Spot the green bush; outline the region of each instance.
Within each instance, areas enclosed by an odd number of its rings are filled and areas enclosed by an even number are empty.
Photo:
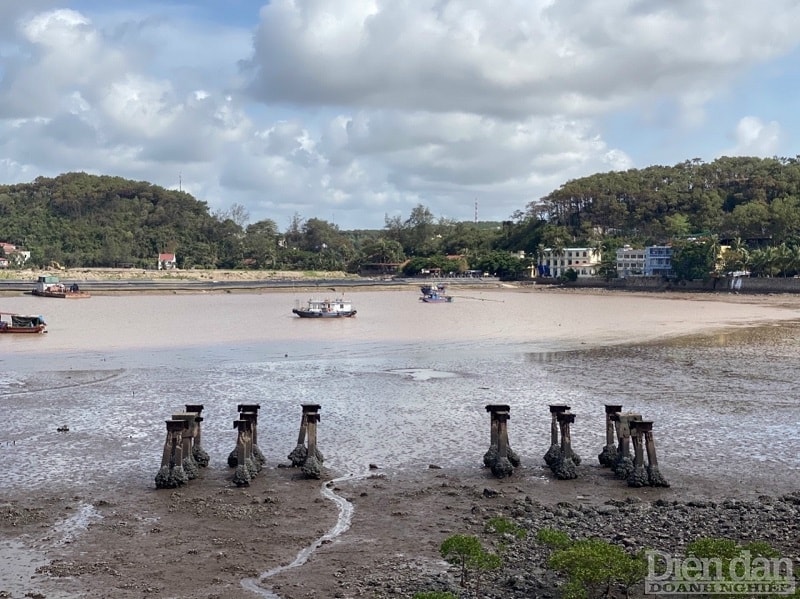
[[[499,517],[494,517],[487,521],[485,528],[488,532],[492,532],[503,535],[509,534],[519,539],[524,539],[528,531],[506,518],[497,516]]]
[[[455,595],[449,592],[433,591],[428,591],[424,592],[418,592],[414,594],[412,599],[458,599]]]

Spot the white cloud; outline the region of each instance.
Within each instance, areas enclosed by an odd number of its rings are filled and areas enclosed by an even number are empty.
[[[770,157],[778,155],[782,136],[781,127],[775,120],[767,123],[756,117],[748,116],[741,119],[737,124],[735,131],[735,145],[724,153],[734,156],[747,156]]]
[[[740,119],[734,147],[725,153],[769,155],[781,152],[794,108],[788,100],[774,98],[771,114],[783,124],[763,123],[758,106],[739,106],[733,89],[749,71],[798,49],[800,34],[794,27],[800,8],[794,0],[775,0],[769,11],[743,0],[678,0],[668,3],[645,0],[421,0],[415,3],[377,0],[332,3],[319,0],[271,0],[246,27],[231,25],[232,6],[219,4],[219,20],[197,18],[190,0],[179,11],[174,4],[129,4],[122,10],[88,2],[82,12],[53,7],[55,2],[29,1],[25,10],[0,2],[0,182],[11,182],[73,170],[120,175],[177,188],[179,175],[183,186],[216,209],[242,203],[254,219],[272,218],[282,226],[297,212],[303,217],[335,218],[341,227],[382,227],[384,214],[407,216],[416,203],[425,204],[437,215],[470,220],[477,198],[484,218],[503,219],[572,178],[653,163],[644,149],[669,135],[678,162],[731,144],[707,133],[721,116],[708,108],[721,97],[728,101],[726,119]]]

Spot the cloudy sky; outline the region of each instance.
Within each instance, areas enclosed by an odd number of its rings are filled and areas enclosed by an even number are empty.
[[[426,205],[436,217],[470,221],[503,219],[574,178],[600,172],[736,155],[793,157],[800,153],[800,113],[797,109],[800,63],[800,1],[774,0],[768,4],[741,0],[281,0],[0,0],[0,183],[17,183],[73,171],[120,176],[186,190],[218,212],[244,205],[252,222],[272,218],[283,231],[293,217],[326,219],[344,229],[382,229],[386,216],[407,218],[415,205]]]

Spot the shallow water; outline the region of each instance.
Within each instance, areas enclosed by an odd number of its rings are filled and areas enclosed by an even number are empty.
[[[568,403],[577,417],[573,430],[574,448],[592,462],[605,442],[603,404],[618,403],[654,421],[661,469],[666,476],[702,477],[722,487],[744,487],[757,492],[783,491],[800,483],[800,404],[795,400],[800,378],[796,366],[798,324],[791,322],[632,344],[631,339],[659,337],[676,330],[675,306],[657,299],[548,295],[473,291],[449,305],[422,305],[411,291],[350,293],[360,313],[356,319],[312,321],[291,317],[292,293],[99,297],[77,302],[31,298],[3,299],[4,310],[46,312],[50,333],[40,338],[0,338],[0,404],[4,425],[0,431],[0,485],[6,493],[101,491],[119,488],[153,488],[166,433],[164,421],[190,403],[204,404],[203,445],[212,458],[210,467],[227,469],[226,458],[237,440],[233,424],[239,403],[260,403],[258,442],[270,465],[284,461],[295,445],[302,403],[321,403],[318,439],[328,467],[338,473],[363,473],[371,462],[390,469],[436,465],[480,469],[489,438],[488,402],[511,404],[510,441],[527,466],[538,465],[549,444],[549,403]],[[678,325],[690,334],[714,320],[733,325],[747,323],[753,308],[691,301],[692,312]]]

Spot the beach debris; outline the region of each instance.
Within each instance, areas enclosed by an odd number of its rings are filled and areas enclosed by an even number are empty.
[[[233,426],[237,431],[237,439],[236,450],[237,458],[233,481],[238,486],[249,486],[250,482],[257,470],[252,458],[252,424],[251,420],[244,418],[239,418],[233,422]]]
[[[510,415],[510,406],[506,404],[489,404],[484,407],[490,415],[490,446],[483,458],[484,465],[492,469],[494,474],[499,467],[500,477],[508,475],[511,471],[506,474],[502,474],[506,470],[505,466],[498,466],[498,460],[500,457],[500,423],[499,414]],[[507,425],[504,425],[505,435],[504,441],[505,445],[505,458],[509,463],[512,468],[519,467],[521,462],[519,457],[510,446],[507,435]]]
[[[204,449],[201,444],[201,422],[204,420],[201,414],[204,408],[203,404],[185,404],[185,411],[191,413],[196,413],[194,435],[192,441],[192,456],[199,467],[207,467],[210,461],[209,455]]]
[[[519,457],[511,450],[508,439],[507,422],[510,418],[510,406],[503,404],[488,404],[485,409],[490,413],[490,446],[483,459],[484,465],[490,468],[494,476],[501,478],[512,475],[514,467],[519,466],[520,462]]]
[[[308,419],[309,415],[318,413],[321,406],[318,404],[301,404],[302,411],[300,428],[296,445],[288,457],[292,464],[292,467],[302,467],[305,463],[308,456],[308,449],[305,444],[307,431]],[[325,460],[320,451],[315,447],[316,458],[320,463]]]
[[[561,429],[558,420],[558,415],[562,413],[568,413],[571,408],[567,405],[559,404],[554,404],[549,406],[549,410],[551,414],[551,441],[550,446],[543,458],[546,464],[553,470],[556,465],[562,460],[562,443],[559,439]],[[570,444],[570,458],[575,465],[580,465],[581,459],[572,449]]]
[[[631,457],[631,432],[630,423],[634,421],[642,421],[641,414],[631,412],[625,413],[620,413],[611,414],[611,418],[615,423],[615,427],[618,441],[617,454],[617,459],[611,467],[617,477],[626,480],[629,478],[634,468],[633,460]]]
[[[190,480],[199,477],[199,466],[194,457],[193,450],[194,440],[198,427],[197,419],[200,415],[196,412],[182,412],[180,413],[172,414],[172,420],[182,420],[187,422],[187,427],[182,431],[181,436],[182,452],[183,468],[187,476]]]
[[[156,489],[175,488],[187,483],[189,479],[183,467],[183,452],[182,433],[190,424],[185,420],[166,420],[167,434],[162,456],[162,464],[155,478]]]
[[[246,419],[251,421],[251,432],[253,439],[252,456],[253,466],[257,468],[256,472],[261,470],[263,466],[266,462],[266,458],[258,445],[257,426],[257,416],[260,409],[260,404],[238,404],[237,409],[241,419]],[[238,467],[238,445],[230,453],[227,460],[229,467],[234,468]]]
[[[635,487],[649,486],[662,487],[669,487],[669,484],[660,472],[658,468],[655,446],[652,430],[653,421],[630,421],[631,437],[634,449],[634,467],[627,480],[628,486]],[[648,465],[644,467],[644,454],[646,450]]]
[[[65,425],[63,425],[56,428],[57,432],[69,432],[69,427]]]
[[[616,429],[614,421],[612,418],[613,414],[621,413],[622,405],[612,404],[605,404],[605,411],[606,437],[606,443],[598,457],[599,462],[602,466],[612,468],[617,458],[617,449],[615,444],[616,438]]]
[[[560,454],[558,460],[550,467],[556,477],[562,480],[574,479],[577,478],[577,466],[580,462],[575,459],[577,457],[572,450],[570,426],[575,420],[575,414],[568,412],[562,412],[557,414],[557,421],[560,431],[561,440],[560,443]]]
[[[321,478],[322,470],[322,462],[321,455],[317,449],[317,424],[320,419],[320,414],[316,413],[309,413],[306,418],[307,422],[307,457],[304,463],[301,467],[301,470],[306,477],[318,479]]]

